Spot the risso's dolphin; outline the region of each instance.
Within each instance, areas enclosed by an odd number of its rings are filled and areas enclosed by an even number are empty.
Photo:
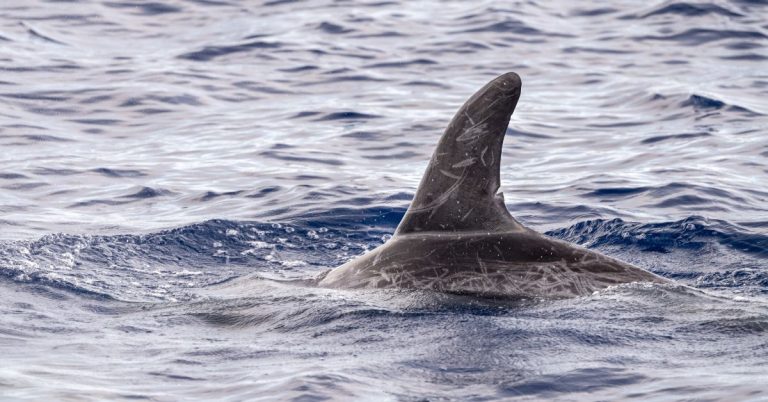
[[[502,194],[497,192],[500,185],[500,160],[503,140],[512,114],[520,96],[521,80],[516,73],[506,73],[491,81],[476,93],[459,109],[440,140],[410,206],[391,239],[376,249],[328,272],[319,282],[319,286],[334,288],[406,288],[498,298],[559,298],[586,295],[612,285],[631,282],[649,282],[666,283],[666,279],[634,266],[572,244],[545,236],[525,227],[513,218],[506,208]]]

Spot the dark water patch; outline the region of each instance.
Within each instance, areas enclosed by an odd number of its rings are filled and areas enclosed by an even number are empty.
[[[286,4],[290,4],[302,2],[304,0],[271,0],[264,3],[264,6],[274,6]]]
[[[738,225],[749,228],[754,228],[758,229],[768,228],[768,220],[764,220],[766,221],[746,221],[738,222]]]
[[[387,160],[391,159],[398,160],[403,160],[416,157],[418,156],[422,156],[422,154],[409,151],[404,151],[391,154],[368,155],[364,155],[363,158],[367,159],[376,160]]]
[[[406,211],[406,208],[400,207],[378,206],[369,206],[363,209],[343,208],[334,208],[322,211],[308,213],[292,219],[292,223],[300,224],[311,228],[326,227],[338,227],[350,229],[355,228],[378,228],[388,233],[394,230],[400,222]]]
[[[185,1],[206,6],[235,6],[238,4],[224,1],[208,0],[185,0]]]
[[[712,200],[695,195],[689,195],[682,195],[674,197],[669,198],[662,201],[653,205],[654,207],[661,208],[677,208],[683,206],[703,205],[708,204],[712,204],[715,202]]]
[[[49,185],[48,183],[40,182],[33,182],[31,183],[15,183],[3,186],[2,189],[13,190],[30,190]]]
[[[81,104],[92,104],[99,103],[113,99],[113,95],[96,95],[98,96],[93,96],[80,101],[78,102]]]
[[[700,95],[693,94],[686,100],[680,103],[680,106],[686,107],[690,106],[697,110],[706,109],[719,109],[723,108],[726,104],[719,100]]]
[[[164,73],[168,76],[179,77],[191,79],[198,79],[208,81],[215,81],[216,79],[214,75],[196,72],[196,73],[183,72],[175,71]],[[210,85],[203,85],[200,87],[206,89]],[[177,83],[181,83],[185,84],[188,82],[182,81],[177,81]]]
[[[271,36],[267,34],[252,34],[247,36],[246,36],[242,39],[258,39],[263,38]]]
[[[137,170],[125,169],[119,169],[103,168],[99,168],[93,169],[90,171],[109,177],[119,178],[126,177],[142,177],[148,175],[145,173]]]
[[[439,54],[456,53],[461,54],[474,53],[479,51],[491,49],[491,47],[483,43],[474,41],[458,41],[456,42],[436,42],[429,44],[435,49],[431,49],[425,52],[428,53]]]
[[[603,48],[588,47],[578,46],[572,47],[567,47],[561,50],[565,53],[581,53],[608,54],[632,54],[637,52],[633,50],[623,50]]]
[[[348,73],[354,71],[353,69],[344,67],[345,68],[339,68],[330,70],[323,72],[323,75],[335,75]]]
[[[740,269],[726,269],[721,271],[702,274],[696,278],[696,286],[702,288],[713,288],[718,289],[727,288],[748,290],[751,288],[763,293],[768,293],[768,270],[759,268],[744,268]],[[763,255],[768,255],[768,251],[765,251]]]
[[[395,62],[386,62],[371,64],[366,66],[366,68],[400,68],[407,67],[415,65],[434,65],[438,63],[434,60],[428,59],[414,59],[410,60]]]
[[[698,3],[675,2],[668,4],[659,6],[653,10],[639,16],[641,18],[646,18],[659,15],[665,15],[669,14],[680,15],[688,17],[711,15],[718,15],[730,17],[743,17],[744,15],[727,9],[718,5],[710,3]],[[620,17],[622,19],[639,17],[635,15],[634,16]]]
[[[1,127],[11,128],[32,129],[37,129],[44,130],[47,128],[40,126],[28,124],[7,124],[9,125],[4,125]]]
[[[562,328],[553,332],[552,335],[561,338],[567,339],[569,344],[579,344],[593,346],[601,346],[606,345],[617,346],[627,343],[619,336],[608,336],[588,330],[578,330],[571,328]]]
[[[135,11],[134,15],[139,15],[152,16],[171,13],[177,13],[182,11],[182,8],[159,2],[145,2],[136,1],[132,2],[106,2],[102,3],[104,6],[117,9],[125,9]]]
[[[282,153],[274,151],[265,151],[259,154],[262,156],[292,162],[314,163],[326,165],[337,166],[341,166],[345,164],[341,161],[336,159],[318,158],[309,157],[303,156],[299,156],[289,155]]]
[[[363,3],[368,7],[377,8],[381,7],[394,6],[400,5],[400,3],[396,1],[371,1],[373,2]]]
[[[744,54],[725,56],[721,56],[720,59],[724,60],[747,61],[763,61],[768,59],[768,57],[760,54],[748,53],[750,54]]]
[[[593,17],[605,15],[615,13],[619,11],[618,9],[607,7],[597,7],[599,8],[587,9],[578,9],[571,11],[571,16]]]
[[[302,118],[314,116],[321,114],[321,112],[313,111],[303,111],[301,112],[300,112],[291,117],[292,118],[296,119],[297,118]]]
[[[314,175],[310,174],[300,174],[302,175],[292,176],[303,181],[311,181],[316,180],[329,181],[333,180],[330,177]]]
[[[127,74],[135,72],[134,70],[128,69],[110,69],[112,70],[107,70],[106,69],[105,74],[114,75],[118,75]]]
[[[239,195],[243,193],[243,190],[237,190],[233,191],[225,192],[220,192],[208,191],[202,196],[197,199],[204,202],[212,200],[221,197],[231,197]]]
[[[74,175],[82,173],[82,171],[74,169],[62,168],[57,169],[53,168],[41,167],[43,168],[36,168],[31,171],[36,175],[43,176],[67,176]]]
[[[194,61],[209,61],[224,56],[232,54],[252,51],[256,50],[273,49],[283,48],[283,44],[276,42],[255,41],[237,45],[223,46],[205,46],[202,50],[182,54],[177,57],[179,58]]]
[[[363,34],[353,35],[349,37],[357,39],[378,38],[396,38],[407,37],[408,35],[404,33],[395,31],[382,31],[382,32]]]
[[[634,39],[642,41],[673,41],[682,43],[691,46],[695,46],[717,41],[736,39],[744,39],[761,40],[768,39],[768,36],[760,32],[755,31],[723,30],[700,28],[692,28],[680,33],[663,36],[653,36],[653,35],[637,37]]]
[[[676,60],[672,59],[674,60],[667,60],[663,61],[664,64],[671,65],[683,65],[690,64],[690,62],[686,60]]]
[[[179,380],[186,381],[205,381],[205,378],[197,378],[176,374],[167,373],[151,372],[146,373],[153,376],[163,377],[167,379],[175,381]]]
[[[38,72],[49,73],[54,72],[58,70],[79,70],[84,68],[80,66],[75,64],[56,64],[52,65],[30,66],[20,67],[0,66],[0,71],[15,72]]]
[[[484,32],[493,33],[512,33],[522,35],[538,35],[543,33],[537,29],[531,27],[519,20],[510,18],[506,18],[504,21],[492,23],[490,24],[474,28],[450,32],[451,34],[462,33],[486,33]]]
[[[308,53],[317,56],[342,57],[363,60],[369,60],[374,59],[378,57],[370,53],[380,54],[382,51],[371,48],[364,48],[358,47],[351,51],[347,49],[334,46],[330,48],[312,48],[307,50]]]
[[[588,125],[592,127],[603,128],[614,128],[629,127],[633,127],[645,125],[651,123],[647,121],[638,121],[636,122],[626,121],[615,123],[592,123]]]
[[[583,196],[610,199],[614,199],[634,196],[640,194],[644,193],[650,189],[650,187],[614,187],[610,188],[602,188],[598,189],[582,194]]]
[[[297,73],[309,71],[317,70],[320,68],[319,67],[312,65],[302,65],[304,66],[300,66],[288,68],[281,68],[277,70],[279,71],[291,73]]]
[[[130,334],[146,334],[153,333],[154,331],[144,328],[137,327],[132,325],[120,325],[114,328],[122,332]]]
[[[327,114],[315,120],[316,121],[322,121],[345,120],[364,120],[371,119],[380,118],[381,116],[362,113],[358,112],[350,111],[343,112],[336,112]]]
[[[245,197],[250,198],[262,198],[266,196],[277,192],[283,189],[279,186],[269,186],[259,190],[254,193],[246,195]]]
[[[266,85],[252,81],[239,81],[232,84],[236,87],[246,89],[255,92],[270,94],[290,94],[293,92],[285,90]]]
[[[11,180],[28,178],[28,177],[22,174],[16,173],[8,173],[0,172],[0,179]]]
[[[167,190],[161,189],[157,189],[149,187],[144,187],[137,192],[127,195],[123,196],[123,198],[145,199],[152,198],[169,195],[172,193]]]
[[[444,84],[432,81],[416,80],[414,81],[408,81],[404,83],[404,85],[409,86],[413,86],[420,87],[424,86],[437,88],[442,89],[446,89],[450,88],[449,86]]]
[[[60,91],[42,91],[40,92],[12,93],[6,93],[0,94],[0,96],[8,98],[24,100],[36,101],[55,102],[62,102],[67,101],[71,97],[62,95]]]
[[[114,206],[122,205],[127,204],[134,201],[121,200],[97,199],[91,200],[81,201],[68,205],[67,208],[84,208],[101,205]]]
[[[155,101],[171,105],[178,105],[199,106],[203,105],[199,98],[193,95],[185,94],[180,95],[150,95],[142,97],[132,97],[125,100],[118,106],[123,107],[143,106],[147,101]]]
[[[300,85],[301,86],[311,86],[324,85],[332,83],[351,82],[387,82],[390,80],[379,78],[374,77],[367,75],[344,75],[342,76],[337,76],[325,80],[317,81]]]
[[[647,376],[632,372],[620,367],[603,367],[601,368],[591,368],[579,369],[555,375],[544,375],[522,381],[502,383],[499,387],[500,393],[507,397],[535,396],[545,399],[556,398],[565,394],[580,393],[593,393],[603,388],[624,387],[634,384],[638,384],[647,381]]]
[[[65,108],[54,108],[34,107],[30,107],[26,109],[32,113],[41,115],[52,116],[57,116],[67,114],[73,114],[77,111],[75,109]]]
[[[678,140],[696,138],[709,137],[712,135],[708,133],[685,133],[683,134],[679,134],[661,135],[648,138],[642,140],[641,143],[646,144],[652,144],[665,141],[672,140]]]
[[[347,28],[341,25],[328,22],[321,22],[317,27],[317,29],[323,32],[330,34],[344,34],[356,31],[350,28]]]
[[[662,223],[630,223],[619,219],[605,220],[601,219],[584,221],[563,229],[554,230],[545,234],[590,247],[613,246],[631,246],[643,250],[664,251],[676,249],[685,250],[704,250],[709,244],[716,243],[747,254],[768,257],[768,236],[744,231],[727,222],[694,216],[679,221]]]
[[[143,104],[143,98],[133,97],[126,100],[119,105],[119,107],[131,107],[138,106]]]
[[[367,141],[378,141],[384,138],[385,134],[380,132],[360,131],[357,131],[344,134],[340,137],[349,138],[353,138],[358,140]]]
[[[384,196],[384,200],[391,201],[406,201],[410,202],[413,198],[414,194],[405,192],[397,192],[399,193],[392,194],[385,197]]]
[[[66,43],[56,40],[48,36],[42,34],[37,31],[23,22],[19,24],[26,29],[27,33],[33,37],[44,41],[50,43],[61,45],[67,45]]]
[[[724,47],[728,49],[737,50],[745,50],[760,49],[764,49],[765,45],[758,43],[745,41],[743,42],[732,42],[725,45]]]
[[[586,205],[569,205],[555,204],[544,202],[518,202],[511,204],[507,204],[508,211],[536,210],[537,212],[530,218],[534,220],[542,219],[550,222],[555,216],[558,221],[567,220],[584,219],[590,217],[598,218],[604,214],[608,214],[613,215],[612,211],[598,207],[591,207]],[[515,215],[518,218],[525,220],[526,217]],[[554,192],[557,190],[548,190]]]
[[[163,103],[173,105],[203,106],[204,104],[197,96],[189,94],[181,94],[179,95],[168,95],[164,96],[156,95],[148,96],[147,99],[154,100]]]
[[[396,143],[392,144],[372,146],[368,146],[359,148],[360,150],[365,151],[390,151],[394,149],[401,148],[412,148],[418,146],[411,142],[405,141],[401,141]]]
[[[0,280],[10,281],[23,288],[25,292],[43,297],[46,299],[57,301],[66,301],[75,296],[89,300],[98,301],[106,301],[115,300],[110,295],[78,286],[54,275],[51,275],[47,272],[23,272],[17,269],[0,266]]]
[[[31,135],[21,135],[18,137],[24,138],[31,141],[38,142],[74,142],[73,140],[65,138],[50,135],[36,134]]]
[[[175,111],[169,109],[151,108],[145,108],[136,110],[138,112],[144,115],[154,115],[168,113],[174,112]]]
[[[37,337],[31,333],[20,331],[15,329],[7,328],[0,328],[0,336],[8,336],[16,338],[32,338]],[[8,339],[3,337],[2,339]],[[1,344],[4,341],[0,341]]]
[[[748,201],[738,196],[729,191],[710,186],[697,185],[688,183],[670,183],[660,187],[655,187],[650,191],[650,195],[655,199],[662,198],[679,192],[692,191],[718,197],[724,200],[736,201],[740,203],[746,203]]]
[[[757,116],[761,115],[761,114],[741,106],[737,105],[729,105],[722,101],[704,96],[695,94],[693,94],[686,100],[680,103],[680,106],[685,107],[693,107],[694,110],[701,111],[709,111],[722,109],[728,112],[740,113],[748,115]]]
[[[110,126],[119,125],[123,121],[116,119],[108,119],[70,119],[70,121],[81,124],[88,125],[101,125]]]
[[[701,334],[714,332],[724,334],[731,336],[745,336],[758,334],[762,334],[768,332],[768,320],[764,317],[746,317],[742,318],[738,318],[714,320],[705,321],[681,328],[682,331]]]

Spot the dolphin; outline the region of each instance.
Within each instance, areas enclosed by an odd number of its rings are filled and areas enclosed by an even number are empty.
[[[521,78],[510,71],[492,80],[473,95],[458,111],[440,139],[413,200],[391,239],[381,246],[326,273],[318,282],[320,287],[353,289],[370,288],[395,288],[416,289],[492,298],[526,299],[531,298],[567,298],[587,295],[613,285],[634,282],[669,283],[667,279],[632,265],[564,241],[548,237],[522,225],[507,210],[502,193],[498,193],[500,185],[500,163],[503,140],[512,114],[521,95]]]

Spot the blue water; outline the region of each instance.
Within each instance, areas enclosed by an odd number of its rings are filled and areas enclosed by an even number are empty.
[[[0,400],[202,399],[207,400],[498,400],[768,400],[768,51],[768,5],[763,1],[567,2],[299,1],[169,0],[145,1],[7,0],[0,3],[0,369]],[[419,292],[326,290],[300,284],[388,240],[405,211],[442,130],[464,100],[491,78],[509,70],[521,74],[524,88],[506,138],[502,164],[502,190],[511,213],[532,228],[624,260],[676,281],[676,286],[626,284],[572,300],[532,300],[514,304]]]

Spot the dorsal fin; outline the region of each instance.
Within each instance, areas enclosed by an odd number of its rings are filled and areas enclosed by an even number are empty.
[[[520,95],[521,81],[516,73],[506,73],[491,81],[473,95],[457,112],[440,140],[409,208],[397,229],[396,234],[430,231],[501,231],[518,230],[522,227],[507,211],[502,194],[497,194],[500,184],[500,160],[503,141],[509,121]]]

